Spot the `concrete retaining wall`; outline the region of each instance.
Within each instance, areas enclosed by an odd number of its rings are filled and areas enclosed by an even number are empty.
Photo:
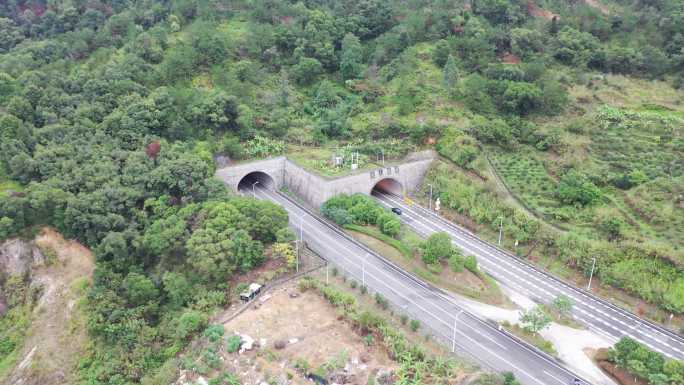
[[[432,161],[436,158],[436,154],[431,150],[410,154],[403,163],[394,163],[385,167],[361,171],[354,174],[337,178],[325,178],[303,168],[284,157],[280,157],[231,166],[217,170],[216,176],[235,189],[243,177],[251,172],[260,171],[270,175],[274,180],[276,188],[286,187],[292,192],[300,197],[313,207],[318,207],[329,198],[340,193],[352,194],[357,193],[369,194],[374,186],[380,181],[386,178],[392,178],[401,184],[406,192],[410,192],[420,185]]]

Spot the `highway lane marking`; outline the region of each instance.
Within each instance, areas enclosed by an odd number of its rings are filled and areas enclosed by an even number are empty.
[[[562,380],[548,372],[546,370],[542,370],[544,373],[557,381],[564,385],[567,385],[567,382]]]
[[[422,297],[421,293],[415,291],[415,289],[405,285],[403,283],[382,270],[377,268],[378,267],[370,263],[370,266],[381,272],[386,276],[405,288],[410,290]],[[505,350],[509,350],[507,348],[488,336],[476,330],[468,324],[463,324],[477,333],[482,337],[490,341]],[[320,233],[325,235],[325,237],[332,241],[351,254],[355,254],[349,249],[339,241],[329,236],[325,233],[321,231]],[[404,295],[395,291],[389,286],[385,284],[389,289],[409,302],[420,307],[417,303]],[[450,325],[438,317],[431,313],[428,314],[432,315],[435,319],[439,320],[449,327]],[[342,256],[346,261],[351,262],[354,266],[354,261]],[[434,305],[433,306],[449,315],[445,310]],[[462,310],[459,306],[453,303],[451,304]],[[421,307],[424,311],[428,312],[427,310]],[[302,222],[302,227],[304,227],[304,222]]]
[[[514,262],[521,266],[514,266],[508,261],[502,259],[503,257],[493,254],[497,250],[491,249],[494,251],[485,250],[475,245],[470,244],[466,240],[465,247],[457,242],[455,244],[472,252],[471,247],[483,254],[504,263],[527,276],[556,291],[567,295],[567,284],[562,284],[561,288],[553,286],[536,276],[537,274],[533,275],[528,272],[530,268],[517,261]],[[382,196],[391,203],[398,203],[403,206],[405,211],[413,213],[406,216],[413,220],[406,223],[415,228],[417,223],[433,232],[437,231],[427,226],[429,224],[440,230],[444,230],[445,226],[435,222],[428,218],[420,215],[411,208],[407,208],[401,203],[396,201],[386,195]],[[654,343],[663,345],[676,351],[681,352],[680,350],[646,332],[643,330],[639,330],[640,334],[644,335],[654,340]],[[593,309],[607,317],[615,318],[608,315],[606,312],[602,311],[570,294],[569,296],[581,304],[589,307]],[[550,296],[554,296],[546,290],[533,284],[521,277],[514,277],[514,278],[522,279],[530,285]],[[447,226],[446,232],[457,238],[461,238]],[[635,331],[638,327],[627,324],[621,321],[617,321]],[[588,297],[583,293],[579,293],[595,303],[602,304],[593,298]],[[377,199],[388,207],[392,207],[384,199]],[[605,322],[606,321],[600,321],[607,326],[622,332],[615,327]],[[492,248],[484,243],[483,246],[490,249]],[[657,350],[651,343],[647,345]],[[648,325],[644,325],[648,328],[653,329]],[[491,262],[484,258],[483,261]],[[637,323],[643,324],[637,319]],[[662,332],[654,330],[662,335]],[[505,259],[510,259],[507,255]],[[566,290],[562,290],[564,287]],[[501,266],[496,267],[501,268]],[[596,317],[591,317],[597,319]]]
[[[459,233],[491,249],[492,247],[473,234],[465,231],[454,224],[439,217],[438,217],[441,221],[436,222],[431,220],[430,217],[435,215],[421,206],[417,205],[422,211],[430,215],[421,216],[419,213],[419,217],[433,224],[437,223],[437,227],[442,228],[438,225],[442,222],[446,223],[447,228],[452,228]],[[652,327],[639,318],[619,307],[614,308],[608,307],[616,313],[620,315],[643,325],[659,335],[669,339],[673,338],[671,336],[666,334],[659,330]],[[590,301],[605,306],[608,306],[597,299],[568,285],[562,281],[558,281],[565,289],[578,294]],[[521,262],[513,259],[513,261],[526,269],[534,271],[532,269]],[[391,195],[381,194],[382,196],[391,201],[393,201]],[[642,333],[662,343],[651,335],[642,331]],[[399,205],[406,207],[401,201]],[[577,301],[584,303],[581,299]],[[574,300],[577,297],[571,296]],[[409,210],[414,211],[409,206]],[[494,250],[498,252],[495,248]]]
[[[517,366],[489,349],[488,348],[457,329],[456,330],[457,332],[465,337],[496,358],[514,368],[531,379],[543,385],[545,384],[522,369]],[[412,303],[416,306],[421,309],[425,312],[430,315],[435,319],[444,324],[448,327],[450,325],[444,321],[419,305],[420,304],[415,303],[401,293],[396,292],[393,288],[389,286],[385,283],[381,281],[378,281],[388,288],[398,296],[402,297],[410,303]],[[372,264],[369,265],[373,267],[394,281],[398,283],[411,291],[415,292],[415,288],[411,288],[406,286],[400,281],[393,277],[388,275],[383,271]],[[343,245],[337,240],[329,236],[326,232],[320,231],[313,231],[319,233],[340,246],[347,251],[350,252],[352,251]],[[484,337],[484,335],[467,324],[461,322],[479,335]],[[280,203],[281,205],[286,206],[277,196],[274,200]],[[338,253],[344,260],[349,261],[348,257],[344,257],[341,253]],[[305,215],[310,217],[309,213],[304,212]],[[302,220],[301,226],[304,227],[304,223]],[[298,208],[296,209],[299,211],[303,211]],[[311,224],[307,223],[305,224],[308,226]],[[265,194],[267,198],[268,198],[268,194]],[[497,346],[502,346],[497,343]],[[300,215],[301,218],[303,215]]]
[[[406,221],[408,224],[417,229],[415,224],[417,223],[434,232],[435,230],[430,228],[427,224],[421,222],[418,218],[425,220],[435,226],[435,224],[427,218],[421,217],[419,216],[415,218],[410,215],[406,215],[413,221],[411,222]],[[640,333],[654,340],[654,342],[668,347],[676,351],[680,351],[680,350],[663,341],[656,338],[651,334],[647,333],[643,330],[640,330]],[[599,310],[592,306],[587,304],[571,295],[576,301],[588,306],[607,317],[611,317],[611,319],[616,319],[604,312]],[[533,279],[540,282],[546,286],[550,286],[547,282],[543,281],[539,278],[530,274],[529,272],[522,270],[521,272]],[[592,315],[593,318],[611,328],[616,330],[620,333],[624,333],[614,326]],[[552,297],[554,296],[546,290],[533,284],[526,280],[524,281]],[[498,256],[474,246],[476,249],[483,253],[500,260]],[[629,325],[621,321],[618,321],[633,330],[637,331],[638,326]],[[551,286],[551,288],[561,293],[565,294],[565,292],[555,287]],[[651,343],[645,343],[650,347],[659,350]],[[520,268],[516,266],[511,266],[510,263],[506,263],[510,266],[515,269],[520,271]],[[640,341],[645,342],[641,337],[636,339]],[[379,199],[383,203],[388,206],[387,202]],[[589,297],[595,303],[601,303]],[[436,225],[437,228],[441,230],[443,227]],[[671,357],[670,353],[662,352]],[[468,247],[464,247],[470,251],[473,251]],[[484,261],[490,262],[485,257]],[[455,242],[458,246],[463,247],[458,243]],[[453,234],[450,230],[446,232]],[[473,246],[467,243],[465,244],[469,246]],[[409,209],[405,211],[414,211]]]

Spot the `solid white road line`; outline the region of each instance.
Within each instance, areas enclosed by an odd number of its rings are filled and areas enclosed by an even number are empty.
[[[428,232],[445,231],[454,237],[459,238],[459,236],[450,228],[419,214],[414,210],[403,202],[397,200],[390,196],[382,194],[383,199],[377,199],[386,206],[392,208],[391,202],[401,207],[405,213],[411,212],[405,216],[412,221],[406,223],[417,229],[417,223],[426,229],[420,231],[424,237]],[[513,261],[521,266],[512,265],[508,256],[501,257],[495,254],[496,250],[490,251],[467,242],[462,243],[454,241],[456,245],[476,255],[478,255],[472,251],[477,250],[482,257],[483,254],[501,262],[547,287],[562,294],[568,295],[568,293],[561,289],[568,289],[564,287],[559,288],[542,279],[535,274],[528,272],[529,267],[523,265],[517,261]],[[627,333],[620,329],[593,315],[589,316],[604,324],[609,328],[614,329],[619,335],[627,335],[644,344],[653,349],[658,350],[669,357],[676,358],[665,350],[656,348],[654,343],[661,344],[671,349],[681,353],[680,350],[646,332],[643,329],[639,332],[654,341],[645,341],[642,337],[638,337],[632,334]],[[569,296],[577,303],[591,308],[597,312],[613,319],[615,318],[591,305],[589,305],[570,294]],[[543,288],[536,285],[521,277],[515,277],[513,278],[521,279],[529,285],[546,294],[551,298],[555,298],[554,294]],[[629,328],[636,331],[639,326],[629,325],[621,321],[617,321]],[[429,223],[438,230],[428,227],[427,223]],[[490,262],[484,257],[480,262]],[[596,303],[601,303],[590,297],[587,297]],[[494,264],[495,269],[503,267]],[[664,335],[661,331],[655,330],[654,331]],[[493,267],[489,266],[490,274]],[[649,326],[644,324],[640,323],[640,325]],[[485,247],[489,246],[483,243]],[[581,294],[586,297],[584,293]]]
[[[457,329],[456,331],[467,339],[471,341],[485,351],[536,382],[543,385],[545,384],[516,365],[507,360],[464,333]],[[403,298],[408,302],[413,304],[438,321],[449,328],[450,324],[413,301],[409,298],[395,290],[384,281],[376,279],[376,281],[382,284],[397,295]],[[373,264],[368,265],[379,271],[388,278],[403,287],[412,291],[416,289],[408,287],[398,280],[379,269]],[[331,237],[323,231],[318,231],[318,233],[331,241],[353,255],[354,253],[335,239]],[[484,337],[484,335],[466,323],[462,323],[468,327],[479,335]],[[286,205],[276,196],[271,199],[279,202],[282,206]],[[349,259],[342,254],[338,253],[344,260],[349,261]],[[310,216],[305,211],[299,217]],[[302,227],[306,224],[308,228],[310,224],[302,221]],[[265,198],[270,198],[267,193]],[[318,230],[314,225],[314,230]],[[498,342],[496,346],[501,346]],[[492,365],[496,367],[499,365]],[[259,191],[263,192],[264,190]]]

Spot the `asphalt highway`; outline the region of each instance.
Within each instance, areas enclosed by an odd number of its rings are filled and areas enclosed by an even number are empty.
[[[379,292],[396,307],[428,327],[444,342],[449,346],[454,342],[459,349],[468,353],[487,367],[502,372],[509,371],[514,373],[521,383],[528,385],[568,385],[577,377],[560,363],[521,344],[496,327],[483,321],[459,307],[455,299],[446,293],[425,283],[395,266],[281,193],[257,187],[254,191],[244,191],[245,195],[254,195],[259,199],[270,200],[284,207],[289,214],[290,225],[302,238],[310,248],[369,288],[370,292]]]
[[[597,297],[588,292],[570,285],[534,267],[515,256],[479,238],[467,230],[444,219],[419,205],[406,203],[401,197],[376,190],[372,194],[387,208],[397,207],[402,210],[401,220],[422,236],[426,237],[436,232],[446,232],[451,236],[453,243],[462,249],[465,254],[471,254],[477,257],[480,267],[501,283],[539,302],[549,303],[560,294],[568,296],[573,302],[573,316],[591,329],[615,341],[624,336],[628,336],[669,357],[684,360],[684,339],[679,335],[642,319],[636,315]]]

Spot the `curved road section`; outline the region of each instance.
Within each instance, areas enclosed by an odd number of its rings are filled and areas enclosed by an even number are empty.
[[[614,342],[625,336],[629,336],[654,350],[662,353],[668,357],[684,361],[684,338],[595,296],[590,293],[572,286],[553,276],[521,260],[517,257],[479,238],[472,233],[444,219],[432,212],[416,204],[409,205],[401,197],[376,190],[372,194],[387,208],[397,207],[402,210],[401,220],[422,236],[426,237],[437,232],[445,232],[451,236],[453,243],[462,249],[465,253],[476,256],[481,267],[501,283],[538,301],[548,303],[562,293],[573,300],[573,316],[593,330],[604,335]]]
[[[253,195],[257,198],[272,201],[283,206],[289,214],[290,226],[299,234],[309,247],[361,283],[365,284],[371,292],[379,292],[394,305],[432,330],[443,342],[447,342],[470,354],[480,362],[494,370],[513,372],[522,383],[528,385],[569,385],[577,376],[558,362],[518,342],[505,333],[460,308],[452,297],[405,272],[357,242],[338,229],[280,193],[257,187],[252,191],[244,191],[245,195]]]

